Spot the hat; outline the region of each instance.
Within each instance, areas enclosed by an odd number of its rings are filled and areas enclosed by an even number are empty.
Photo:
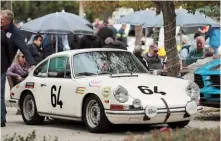
[[[106,45],[109,44],[113,43],[113,39],[111,37],[107,37],[109,38],[106,38],[105,43]]]
[[[149,49],[156,51],[158,51],[158,49],[157,45],[153,44],[149,46]]]

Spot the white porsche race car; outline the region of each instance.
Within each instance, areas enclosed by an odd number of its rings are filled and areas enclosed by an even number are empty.
[[[24,81],[17,85],[12,89],[10,94],[11,98],[10,101],[20,108],[24,122],[29,125],[44,123],[44,117],[49,117],[62,119],[83,121],[91,132],[107,132],[111,124],[159,124],[166,123],[172,127],[185,127],[201,108],[198,104],[200,88],[194,82],[190,82],[186,80],[176,78],[152,75],[145,68],[134,55],[127,51],[115,49],[102,49],[90,49],[67,51],[54,54],[42,61],[30,74]]]

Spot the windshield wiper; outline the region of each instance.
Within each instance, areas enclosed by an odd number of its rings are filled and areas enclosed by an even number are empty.
[[[112,73],[108,72],[99,72],[101,73],[97,73],[97,75],[109,74],[112,75]]]
[[[85,76],[88,76],[97,75],[97,74],[89,72],[80,72],[82,73],[77,73],[76,76],[83,76],[81,75]]]

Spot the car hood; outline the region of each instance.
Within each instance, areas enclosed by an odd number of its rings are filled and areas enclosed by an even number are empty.
[[[220,73],[220,68],[215,70],[212,70],[212,68],[220,64],[220,59],[215,59],[217,60],[214,60],[197,69],[195,73],[195,74],[206,75],[219,75]]]
[[[157,105],[160,107],[165,104],[162,102],[162,98],[166,100],[170,106],[171,107],[177,106],[178,105],[183,106],[187,103],[186,102],[190,100],[190,98],[186,93],[186,86],[188,85],[188,81],[186,80],[176,78],[161,76],[157,76],[146,74],[139,74],[138,77],[115,77],[105,76],[89,78],[82,80],[89,82],[88,85],[90,87],[94,87],[90,85],[90,82],[97,82],[99,83],[99,87],[110,87],[114,90],[116,87],[120,85],[124,87],[128,92],[130,96],[134,99],[138,98],[139,99],[144,103],[146,103],[155,105],[158,103],[162,105]],[[140,89],[144,89],[147,88],[154,92],[150,95],[149,91],[144,90],[144,92]],[[159,92],[165,92],[165,94],[161,93]]]

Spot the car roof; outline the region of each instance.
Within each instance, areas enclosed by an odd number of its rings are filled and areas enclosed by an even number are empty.
[[[49,57],[46,58],[53,58],[57,56],[62,56],[62,55],[66,56],[70,56],[76,54],[89,52],[104,51],[117,51],[128,52],[130,51],[120,49],[108,48],[94,48],[88,49],[89,48],[85,49],[80,49],[65,51],[59,52],[49,56]]]

